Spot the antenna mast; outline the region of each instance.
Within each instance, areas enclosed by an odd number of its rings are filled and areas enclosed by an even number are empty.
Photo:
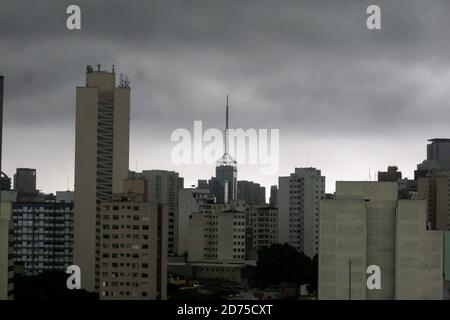
[[[228,95],[227,93],[226,100],[226,119],[225,136],[225,141],[224,150],[224,154],[228,154],[228,138],[229,120],[229,110],[228,99]]]

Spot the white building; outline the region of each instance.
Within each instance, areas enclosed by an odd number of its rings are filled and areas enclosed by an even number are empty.
[[[182,255],[188,251],[189,227],[189,220],[191,215],[196,212],[200,212],[206,210],[210,210],[212,204],[214,204],[214,195],[210,193],[209,189],[188,188],[179,190],[178,201],[178,255]]]
[[[247,260],[257,260],[257,256],[258,250],[264,247],[269,247],[273,244],[277,243],[278,239],[278,209],[270,205],[254,205],[248,207],[247,217],[246,242],[246,246]]]
[[[287,177],[279,177],[278,205],[279,215],[278,241],[281,243],[287,243],[293,246],[299,251],[312,258],[318,251],[318,223],[320,202],[325,196],[325,177],[321,175],[321,171],[314,168],[295,168],[295,172]]]
[[[184,181],[183,177],[179,177],[179,173],[174,171],[158,170],[145,170],[141,173],[132,173],[131,175],[135,178],[144,178],[147,182],[147,197],[149,202],[155,202],[163,204],[167,204],[168,210],[168,254],[175,257],[178,253],[178,205],[178,193],[180,189],[183,189]]]
[[[396,182],[336,182],[336,200],[322,200],[320,215],[319,276],[319,299],[342,299],[369,300],[380,299],[384,300],[401,299],[442,299],[443,291],[443,231],[426,231],[426,200],[398,200],[398,187]],[[379,266],[381,273],[381,285],[379,289],[367,289],[367,267],[373,265]]]
[[[192,262],[217,260],[219,261],[240,262],[244,262],[246,257],[245,249],[246,247],[246,204],[242,201],[232,201],[231,203],[225,204],[213,204],[210,209],[206,209],[200,212],[194,213],[190,216],[189,229],[188,254],[188,259]]]

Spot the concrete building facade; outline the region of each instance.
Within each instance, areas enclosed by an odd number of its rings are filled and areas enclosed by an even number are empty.
[[[184,179],[180,177],[178,172],[161,170],[145,170],[140,173],[129,173],[133,177],[146,179],[147,183],[147,193],[148,201],[164,204],[167,204],[168,212],[168,254],[175,257],[178,253],[178,215],[179,217],[178,208],[178,201],[179,191],[184,188]]]
[[[215,204],[209,209],[202,210],[191,215],[189,223],[188,257],[189,261],[195,262],[216,260],[226,262],[244,262],[246,258],[245,250],[246,246],[246,205],[244,201],[234,201],[227,204]]]
[[[320,202],[325,196],[325,177],[321,175],[321,171],[314,168],[295,168],[295,172],[287,177],[279,177],[278,205],[279,215],[278,214],[279,227],[278,234],[280,243],[287,243],[294,247],[299,251],[312,258],[318,251],[318,225]]]
[[[190,216],[194,213],[207,211],[211,210],[211,207],[214,203],[214,195],[212,195],[208,189],[188,188],[190,189],[183,189],[179,190],[178,211],[178,255],[183,255],[188,252],[188,246],[190,234],[189,231],[189,224]]]
[[[255,205],[251,206],[248,206],[247,212],[246,245],[246,260],[257,260],[257,256],[258,250],[264,247],[268,247],[278,242],[278,209],[270,205]]]
[[[426,200],[427,204],[427,224],[431,230],[450,230],[450,171],[432,171],[429,176],[417,178],[418,199]]]
[[[247,204],[254,205],[262,205],[266,203],[266,197],[265,195],[266,191],[264,187],[257,183],[250,181],[240,180],[242,181],[237,181],[237,199],[246,201]]]
[[[100,298],[104,300],[163,300],[167,298],[167,264],[168,232],[167,228],[168,214],[167,205],[147,200],[147,181],[143,179],[127,179],[124,183],[124,192],[120,194],[114,194],[112,201],[103,203],[100,207],[100,221],[101,237],[100,260],[101,264],[100,271]]]
[[[58,270],[65,271],[68,266],[73,264],[73,192],[58,193],[55,201],[43,202],[15,202],[13,205],[13,212],[12,219],[14,227],[14,235],[13,239],[14,249],[14,258],[15,264],[19,272],[28,275],[34,275],[51,270]]]
[[[336,182],[336,198],[332,200],[325,200],[321,202],[319,246],[319,299],[391,300],[396,299],[438,299],[442,297],[442,280],[443,242],[442,233],[426,230],[426,202],[419,200],[398,200],[398,184],[394,182]],[[366,285],[367,275],[367,267],[372,265],[380,266],[381,274],[381,289],[369,290]]]
[[[127,82],[123,81],[117,86],[114,72],[100,71],[100,64],[96,72],[88,65],[86,75],[86,86],[77,88],[76,95],[76,129],[75,152],[75,193],[74,236],[74,263],[82,269],[82,288],[91,291],[99,291],[99,266],[100,259],[99,236],[97,208],[103,202],[110,201],[113,193],[120,193],[123,189],[123,180],[127,178],[129,165],[129,151],[130,89]]]

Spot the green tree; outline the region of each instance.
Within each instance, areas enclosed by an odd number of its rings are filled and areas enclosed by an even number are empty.
[[[269,247],[265,247],[258,251],[258,260],[255,275],[257,283],[260,287],[266,287],[272,285],[277,285],[283,282],[291,282],[299,285],[306,284],[313,282],[314,273],[313,268],[313,263],[309,257],[298,251],[293,247],[287,244],[274,244]]]

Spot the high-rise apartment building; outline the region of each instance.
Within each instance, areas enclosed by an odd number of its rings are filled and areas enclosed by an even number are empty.
[[[213,260],[225,262],[244,262],[246,257],[245,251],[246,247],[246,205],[244,201],[234,201],[227,204],[213,204],[210,209],[206,208],[198,212],[193,213],[190,218],[189,225],[188,254],[188,259],[192,262],[211,261]]]
[[[325,196],[325,177],[321,175],[321,171],[314,168],[295,168],[295,172],[286,177],[279,177],[278,206],[278,216],[279,226],[278,235],[280,243],[287,243],[294,247],[299,251],[311,258],[318,252],[318,225],[320,202]]]
[[[119,86],[116,86],[116,77],[114,72],[101,71],[99,64],[96,72],[88,65],[86,75],[86,86],[76,88],[76,130],[75,153],[75,193],[74,236],[74,263],[80,267],[82,271],[81,281],[83,289],[90,291],[99,291],[99,265],[100,261],[99,232],[99,217],[96,210],[104,201],[110,201],[113,193],[121,193],[123,189],[123,180],[127,178],[129,165],[129,151],[130,89],[127,81],[120,80]]]
[[[237,199],[246,201],[246,203],[254,205],[262,205],[266,203],[266,199],[265,194],[266,191],[264,187],[257,183],[250,181],[240,180],[242,181],[237,181]]]
[[[178,211],[178,255],[184,255],[188,250],[188,242],[190,236],[189,231],[189,224],[190,216],[194,213],[212,209],[210,208],[214,203],[214,196],[210,193],[209,189],[190,188],[188,189],[183,189],[179,190]]]
[[[104,202],[100,205],[100,226],[101,232],[100,265],[100,298],[107,300],[129,299],[138,300],[163,300],[167,298],[167,226],[168,216],[167,205],[147,200],[147,180],[142,179],[128,179],[124,181],[124,192],[120,194],[114,194],[112,201]]]
[[[14,247],[14,261],[19,273],[23,273],[27,275],[35,275],[50,270],[58,270],[65,271],[69,265],[73,264],[73,192],[57,192],[55,200],[44,202],[14,202],[12,218],[14,229],[13,245]]]
[[[168,210],[168,255],[173,256],[178,255],[178,198],[179,190],[184,188],[184,178],[180,177],[178,172],[161,170],[145,170],[141,173],[130,173],[131,176],[135,177],[144,178],[147,182],[147,193],[148,201],[164,204],[167,204]]]
[[[322,200],[320,213],[319,274],[319,299],[390,300],[395,299],[442,299],[443,289],[443,232],[426,230],[426,202],[422,200],[408,200],[398,199],[398,187],[396,182],[337,182],[335,200]],[[379,266],[381,274],[380,278],[381,284],[380,289],[368,289],[367,284],[367,270],[368,266]]]
[[[268,247],[278,242],[278,209],[270,205],[253,205],[247,207],[246,226],[246,260],[257,260],[257,256],[258,250],[264,247]]]

